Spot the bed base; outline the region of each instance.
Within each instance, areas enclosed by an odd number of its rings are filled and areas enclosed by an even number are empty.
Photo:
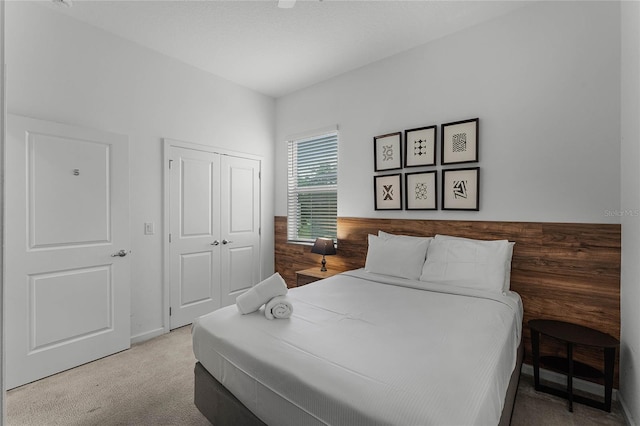
[[[197,408],[214,426],[230,426],[234,425],[253,426],[267,426],[258,418],[204,368],[198,361],[195,366],[195,396],[194,401]],[[511,376],[505,399],[505,403],[500,421],[498,426],[505,426],[510,425],[520,377],[522,363],[524,356],[524,346],[521,341],[518,351],[516,366]]]
[[[195,394],[194,401],[196,406],[203,415],[215,426],[239,425],[254,426],[267,426],[247,408],[229,391],[219,382],[198,362],[195,364]]]
[[[517,353],[516,365],[510,378],[509,384],[505,398],[505,405],[504,405],[500,421],[498,425],[501,426],[506,426],[510,425],[513,414],[517,392],[521,375],[521,369],[525,354],[523,341],[521,340]]]

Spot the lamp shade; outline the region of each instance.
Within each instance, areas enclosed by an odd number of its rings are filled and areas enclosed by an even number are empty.
[[[311,250],[311,253],[326,255],[335,255],[336,251],[333,240],[329,238],[317,238]]]

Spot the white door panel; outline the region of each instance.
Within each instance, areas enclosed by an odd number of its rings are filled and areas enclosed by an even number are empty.
[[[7,366],[7,387],[11,388],[128,348],[130,344],[130,257],[111,256],[120,250],[128,251],[130,245],[128,139],[124,136],[16,116],[9,116],[6,149],[6,190],[5,235],[6,252],[5,274]]]
[[[112,293],[111,266],[102,266],[39,274],[29,276],[29,310],[33,314],[32,323],[30,350],[35,351],[43,350],[50,346],[63,344],[80,336],[86,336],[111,330],[113,326],[112,307]],[[84,303],[67,303],[75,298],[81,298]]]
[[[190,323],[197,317],[217,309],[220,305],[219,274],[220,266],[219,252],[221,248],[213,243],[219,238],[220,215],[214,189],[219,187],[219,156],[212,153],[176,147],[171,147],[170,154],[172,160],[170,201],[170,231],[171,235],[170,250],[171,311],[170,328],[173,329]]]
[[[110,145],[106,143],[97,143],[34,133],[29,133],[27,142],[28,150],[29,191],[28,202],[31,248],[67,244],[107,243],[110,237],[109,222],[109,175]],[[56,226],[50,226],[54,219]]]
[[[226,279],[227,285],[228,304],[233,304],[239,292],[245,291],[257,282],[254,268],[249,267],[249,265],[254,265],[256,258],[256,251],[252,245],[241,247],[229,247],[228,252],[228,261],[229,265],[228,270],[229,275]],[[230,245],[241,245],[235,242]]]
[[[223,241],[230,241],[222,251],[221,276],[221,302],[223,306],[235,303],[237,296],[248,289],[260,280],[260,257],[259,253],[260,241],[260,162],[256,160],[232,156],[221,156],[221,221]]]
[[[201,159],[186,157],[192,153],[186,152],[180,158],[180,199],[181,209],[179,213],[181,229],[180,234],[181,238],[205,236],[210,238],[214,231],[213,222],[219,218],[213,216],[212,210],[213,206],[212,191],[214,167],[217,167],[217,159],[210,156]]]
[[[171,167],[169,181],[169,226],[170,230],[169,257],[170,329],[191,323],[196,318],[223,306],[234,303],[236,296],[260,281],[260,237],[259,233],[260,217],[260,161],[220,154],[211,151],[183,146],[167,145]]]
[[[180,298],[180,306],[189,306],[196,303],[200,303],[205,301],[219,299],[211,284],[214,280],[212,274],[213,258],[211,250],[200,253],[191,253],[181,254],[181,262],[180,269],[181,273],[180,282],[181,287]]]

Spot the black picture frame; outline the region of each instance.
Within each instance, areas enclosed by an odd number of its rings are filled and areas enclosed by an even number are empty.
[[[404,145],[404,161],[405,167],[436,166],[437,125],[429,126],[405,130]]]
[[[438,210],[437,170],[432,171],[418,172],[405,174],[405,210]]]
[[[401,173],[397,173],[395,174],[391,174],[374,176],[374,206],[375,210],[402,210],[402,202],[403,198]]]
[[[473,167],[471,168],[450,169],[442,171],[442,210],[458,210],[479,211],[480,187],[480,167]]]
[[[476,162],[480,159],[478,158],[479,146],[479,118],[470,119],[442,124],[441,129],[441,164],[444,165]]]
[[[402,136],[401,131],[373,137],[374,143],[374,171],[379,171],[396,170],[402,168]]]

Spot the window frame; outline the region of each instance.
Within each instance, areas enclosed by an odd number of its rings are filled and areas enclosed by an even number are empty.
[[[337,243],[338,152],[339,134],[337,128],[297,138],[290,138],[287,142],[287,243],[312,245],[317,237],[333,238]],[[313,148],[307,147],[306,152],[298,150],[302,145],[311,143],[320,151],[325,144],[331,150],[331,154],[315,152]],[[331,171],[324,176],[315,174],[313,168],[319,164],[328,167]],[[302,222],[309,219],[311,229],[306,235],[300,233]],[[301,175],[318,182],[300,186]],[[300,201],[301,194],[309,196],[306,212]],[[322,206],[325,198],[329,205]]]

